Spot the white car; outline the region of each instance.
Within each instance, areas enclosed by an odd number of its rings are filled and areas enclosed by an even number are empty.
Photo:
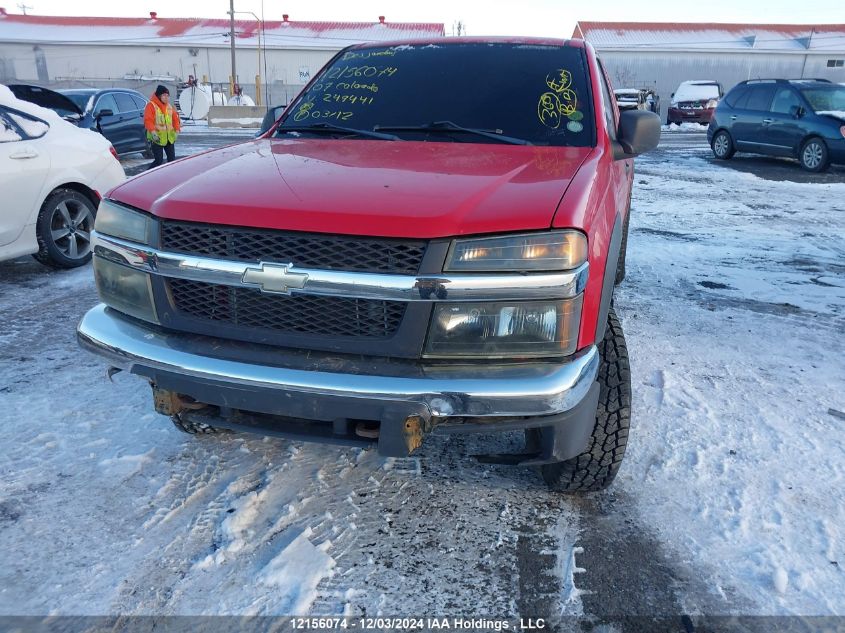
[[[86,264],[91,258],[90,232],[93,228],[97,205],[105,193],[125,180],[125,174],[109,141],[97,133],[79,128],[63,120],[54,112],[15,98],[6,86],[0,85],[0,190],[3,200],[0,209],[0,261],[32,253],[39,262],[58,268],[70,268]]]

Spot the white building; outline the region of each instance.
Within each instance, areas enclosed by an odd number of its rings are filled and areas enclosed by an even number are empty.
[[[143,89],[157,82],[181,83],[190,75],[219,84],[228,84],[231,71],[229,19],[161,18],[156,12],[145,18],[67,17],[10,14],[0,7],[0,83],[26,82],[57,87],[101,87],[118,85]],[[274,102],[294,94],[339,50],[350,44],[442,36],[445,32],[443,23],[392,23],[382,18],[372,23],[292,21],[285,15],[283,21],[266,21],[262,32],[258,19],[239,19],[235,21],[236,62],[238,78],[246,93],[254,96],[256,74],[271,88]]]
[[[755,78],[822,78],[845,83],[845,25],[781,25],[747,24],[582,22],[576,25],[573,37],[585,39],[595,47],[615,87],[654,88],[660,96],[662,113],[665,118],[671,95],[683,80],[718,80],[726,91],[740,81]]]

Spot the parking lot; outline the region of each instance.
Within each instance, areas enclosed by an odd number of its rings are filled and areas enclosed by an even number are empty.
[[[807,174],[791,161],[741,155],[726,163],[714,160],[702,132],[665,132],[658,151],[637,159],[626,279],[615,297],[631,354],[634,409],[629,452],[616,483],[606,492],[580,499],[551,494],[535,471],[479,464],[471,454],[506,451],[519,437],[432,437],[415,458],[386,459],[369,450],[307,444],[255,436],[191,437],[178,433],[166,418],[151,412],[149,388],[135,378],[118,375],[110,383],[101,362],[77,349],[74,326],[97,298],[90,267],[67,272],[50,271],[28,257],[0,264],[0,309],[6,320],[0,336],[0,374],[5,440],[0,447],[0,549],[10,554],[0,572],[0,612],[26,614],[288,614],[409,615],[444,612],[474,615],[611,618],[616,615],[777,614],[820,615],[845,612],[845,510],[839,502],[845,477],[845,336],[845,169],[837,167],[822,175]],[[176,148],[179,156],[249,139],[253,131],[187,127]],[[148,161],[129,156],[123,160],[128,176],[140,173]]]

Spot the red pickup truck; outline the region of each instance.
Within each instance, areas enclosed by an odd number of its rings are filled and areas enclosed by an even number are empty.
[[[110,192],[98,208],[93,267],[102,303],[87,313],[77,329],[80,345],[152,384],[155,408],[188,433],[242,430],[316,441],[376,446],[383,456],[408,456],[431,434],[525,431],[523,452],[480,456],[490,462],[539,466],[548,484],[562,491],[597,490],[610,484],[621,463],[628,435],[631,389],[625,340],[612,308],[613,288],[623,277],[634,156],[658,145],[660,121],[651,111],[617,111],[609,82],[592,48],[580,40],[446,38],[421,41],[353,46],[338,53],[287,108],[273,129],[258,139],[189,157],[134,178]]]

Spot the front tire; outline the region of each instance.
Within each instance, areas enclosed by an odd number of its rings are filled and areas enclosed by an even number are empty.
[[[541,467],[542,476],[552,490],[570,493],[580,493],[605,489],[612,483],[622,462],[627,444],[631,413],[631,380],[627,349],[621,325],[611,307],[604,338],[599,347],[601,359],[597,380],[600,386],[599,400],[596,415],[596,422],[586,451],[571,459]]]
[[[736,150],[729,133],[725,130],[721,130],[714,135],[711,145],[711,148],[716,158],[722,160],[728,160],[733,157]]]
[[[802,144],[799,154],[799,161],[802,167],[806,170],[814,173],[818,173],[827,170],[830,164],[830,158],[827,146],[823,140],[819,138],[810,138]]]
[[[36,228],[39,251],[32,256],[41,263],[55,268],[66,269],[78,267],[87,264],[91,258],[90,234],[94,227],[96,208],[94,204],[88,197],[76,190],[67,188],[59,188],[52,192],[43,203],[36,222]]]

